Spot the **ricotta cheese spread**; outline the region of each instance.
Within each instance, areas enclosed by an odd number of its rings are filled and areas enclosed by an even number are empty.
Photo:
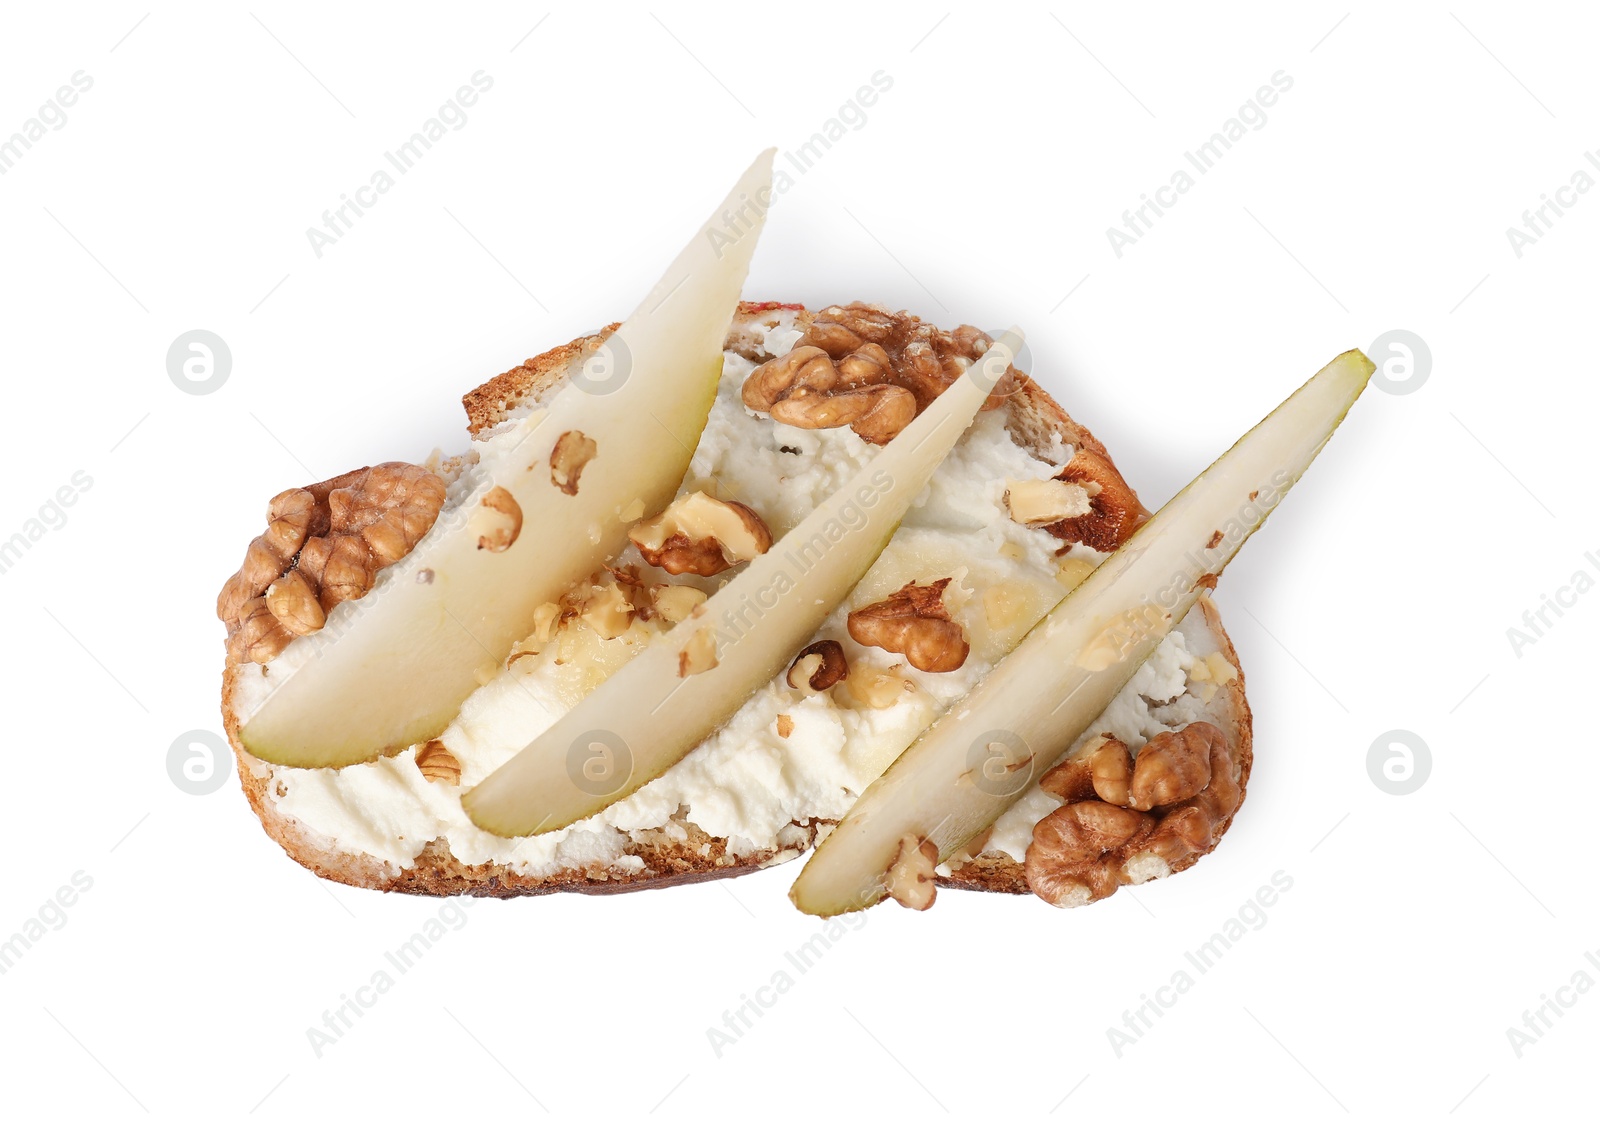
[[[599,814],[558,831],[507,840],[477,829],[462,810],[460,795],[498,768],[661,633],[660,622],[635,621],[611,639],[572,616],[537,654],[516,657],[469,697],[440,740],[462,765],[459,787],[424,778],[410,752],[338,769],[269,768],[278,809],[332,845],[408,868],[427,843],[443,837],[464,864],[498,863],[535,878],[566,870],[638,871],[645,863],[625,852],[631,842],[687,836],[675,815],[726,841],[737,858],[777,850],[773,863],[798,855],[796,824],[841,819],[862,791],[941,713],[966,693],[1063,595],[1057,537],[1011,520],[1005,500],[1006,482],[1051,478],[1073,454],[1059,436],[1041,459],[1011,439],[1004,408],[982,413],[918,497],[880,558],[815,636],[841,643],[851,670],[850,682],[820,693],[794,691],[781,675],[757,693],[721,728],[665,773]],[[877,450],[846,428],[805,431],[750,413],[740,396],[753,362],[729,350],[717,398],[682,488],[740,501],[761,514],[777,540],[871,458]],[[893,653],[854,643],[844,626],[847,612],[905,586],[950,577],[944,604],[971,641],[970,656],[954,673],[924,673]],[[1169,634],[1092,730],[1112,732],[1136,750],[1153,735],[1199,718],[1202,702],[1189,690],[1187,673],[1199,657],[1182,628]],[[1022,860],[1036,822],[1061,802],[1035,786],[997,822],[986,848]],[[294,645],[256,677],[254,667],[242,671],[239,701],[243,715],[298,663]],[[691,582],[710,593],[727,577],[668,576],[647,566],[631,545],[613,564],[634,567],[649,581]],[[787,313],[765,331],[765,350],[774,356],[790,351],[800,334]],[[471,491],[476,460],[470,453],[457,467],[451,499]],[[1067,555],[1098,564],[1105,555],[1075,544]],[[847,686],[875,677],[870,705]],[[481,450],[510,431],[510,421],[473,445]]]

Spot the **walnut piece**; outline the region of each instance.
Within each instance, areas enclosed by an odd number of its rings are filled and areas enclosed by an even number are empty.
[[[1238,671],[1221,652],[1215,652],[1204,659],[1195,661],[1189,672],[1189,681],[1197,683],[1202,703],[1209,703],[1219,687],[1228,684],[1238,678]]]
[[[1212,848],[1220,831],[1237,810],[1243,796],[1240,780],[1240,766],[1226,737],[1221,731],[1213,728],[1208,749],[1210,772],[1209,782],[1197,795],[1169,811],[1158,826],[1148,848],[1174,869]]]
[[[778,401],[795,392],[802,390],[829,392],[839,383],[840,377],[835,365],[822,348],[811,346],[801,346],[782,356],[766,362],[754,369],[743,385],[741,395],[746,406],[755,411],[770,412]]]
[[[1089,515],[1092,507],[1088,493],[1083,485],[1058,479],[1041,480],[1011,480],[1007,482],[1005,500],[1012,519],[1020,523],[1035,527],[1040,527],[1068,519]]]
[[[295,638],[273,615],[264,597],[257,597],[244,604],[235,623],[229,623],[230,632],[227,645],[230,659],[238,663],[251,662],[265,664],[275,657]]]
[[[698,491],[677,498],[657,516],[633,526],[628,535],[646,561],[674,575],[688,573],[708,577],[760,555],[771,547],[773,537],[764,521],[754,510],[738,502],[723,501]]]
[[[362,597],[372,588],[380,571],[408,554],[436,522],[447,491],[443,479],[423,467],[404,463],[383,463],[275,496],[268,505],[268,530],[250,543],[242,569],[227,581],[217,599],[217,615],[229,628],[228,650],[233,660],[267,663],[295,638],[321,629],[329,612],[341,602]]]
[[[1040,786],[1067,803],[1037,823],[1023,866],[1031,890],[1056,906],[1075,906],[1103,899],[1135,879],[1131,874],[1143,858],[1156,858],[1169,872],[1183,867],[1216,845],[1217,836],[1242,802],[1241,766],[1225,733],[1210,722],[1196,721],[1175,732],[1158,733],[1130,760],[1127,745],[1108,734],[1094,738],[1040,779]]]
[[[815,693],[825,691],[846,678],[850,671],[843,649],[839,642],[829,639],[825,639],[803,649],[791,665],[786,677],[789,686],[804,693]]]
[[[441,741],[433,739],[417,749],[415,756],[415,762],[422,776],[426,779],[452,786],[459,785],[462,771],[460,763],[454,754],[449,751]]]
[[[533,616],[534,632],[516,643],[506,661],[506,668],[510,668],[521,658],[539,654],[550,641],[563,614],[563,607],[555,602],[547,602],[535,608]]]
[[[883,306],[854,302],[844,306],[829,306],[817,312],[806,332],[803,343],[820,347],[836,360],[863,349],[863,345],[877,345],[889,359],[894,382],[914,392],[919,413],[993,344],[987,333],[965,324],[948,333],[906,312],[893,313]],[[984,405],[985,410],[997,409],[1013,392],[1021,374],[1009,367]]]
[[[1143,523],[1147,515],[1135,493],[1108,459],[1084,449],[1078,449],[1054,480],[1079,485],[1088,495],[1089,509],[1087,513],[1062,519],[1046,526],[1051,533],[1069,543],[1081,543],[1100,552],[1113,552]]]
[[[1197,795],[1210,782],[1211,762],[1211,745],[1214,739],[1225,739],[1220,730],[1210,724],[1195,723],[1177,732],[1162,732],[1150,740],[1140,751],[1134,768],[1127,805],[1136,810],[1147,811],[1155,807],[1173,805]]]
[[[925,672],[949,672],[960,668],[971,649],[961,626],[952,620],[943,603],[943,592],[952,579],[944,578],[926,586],[911,582],[884,599],[849,613],[846,626],[852,638],[863,646],[875,646],[905,655],[912,666]]]
[[[771,415],[774,420],[804,429],[825,429],[849,425],[863,440],[876,445],[885,445],[916,417],[915,397],[904,388],[883,384],[831,393],[822,393],[803,389],[773,405]]]
[[[906,834],[900,841],[896,855],[887,872],[887,891],[889,896],[902,906],[920,911],[928,909],[934,902],[937,889],[934,872],[938,861],[937,848],[932,841],[914,834]]]
[[[550,456],[550,474],[552,484],[567,495],[576,495],[579,489],[580,478],[584,469],[597,453],[597,443],[579,430],[565,431],[557,440]]]
[[[1031,890],[1051,904],[1064,907],[1101,899],[1112,894],[1119,885],[1122,854],[1130,844],[1142,844],[1156,824],[1153,817],[1100,801],[1082,801],[1062,807],[1038,822],[1025,857],[1025,871]]]
[[[743,403],[753,411],[766,412],[777,421],[809,430],[848,426],[867,442],[882,446],[893,438],[991,346],[989,336],[968,325],[947,333],[905,312],[893,313],[880,306],[855,303],[828,307],[817,313],[796,348],[755,368],[742,389]],[[984,410],[996,408],[1013,392],[1020,375],[1010,368],[985,402]]]
[[[309,489],[291,489],[276,495],[269,503],[267,515],[267,531],[253,540],[249,546],[241,569],[225,583],[218,597],[216,611],[218,618],[227,623],[236,623],[241,619],[245,604],[263,594],[292,564],[309,534],[313,522],[319,519],[325,527],[326,512],[319,512],[316,497]]]
[[[1133,773],[1133,759],[1126,744],[1108,733],[1092,738],[1075,756],[1052,768],[1038,781],[1041,788],[1070,802],[1096,796],[1106,802],[1121,806],[1129,805],[1129,788]]]
[[[523,515],[519,504],[511,493],[502,486],[494,486],[481,500],[479,510],[474,514],[475,528],[479,532],[478,549],[499,553],[508,550],[518,539],[522,527]]]

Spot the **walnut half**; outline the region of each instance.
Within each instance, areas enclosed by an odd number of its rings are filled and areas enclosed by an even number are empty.
[[[799,346],[758,366],[747,379],[741,394],[748,409],[768,413],[775,421],[807,429],[827,429],[848,426],[866,441],[881,446],[892,439],[987,350],[991,342],[985,334],[969,325],[947,333],[907,313],[893,313],[883,307],[856,303],[825,308],[814,316]],[[1011,368],[984,405],[987,410],[1001,405],[1014,388],[1017,375]]]
[[[1037,824],[1023,867],[1031,889],[1044,900],[1061,907],[1082,905],[1110,896],[1120,885],[1133,882],[1147,857],[1169,872],[1182,868],[1210,849],[1242,801],[1242,765],[1225,733],[1213,724],[1199,720],[1177,731],[1159,733],[1133,758],[1126,744],[1108,735],[1096,738],[1042,777],[1039,785],[1067,802]]]
[[[953,621],[943,603],[943,592],[952,580],[944,577],[929,585],[910,583],[884,599],[850,612],[847,618],[847,629],[854,640],[865,646],[875,646],[904,655],[913,667],[926,672],[949,672],[960,668],[971,649],[960,624]]]
[[[434,525],[446,496],[445,481],[422,466],[394,462],[363,468],[317,484],[280,493],[269,502],[267,531],[250,543],[242,569],[228,580],[217,598],[217,616],[229,627],[228,653],[236,661],[266,663],[297,637],[321,629],[329,612],[339,603],[364,596],[373,586],[380,570],[406,556]]]

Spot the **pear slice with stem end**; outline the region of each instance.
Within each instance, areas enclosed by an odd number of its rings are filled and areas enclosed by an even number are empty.
[[[790,891],[791,898],[803,912],[826,917],[868,908],[887,896],[889,870],[906,835],[933,842],[941,862],[989,826],[1031,786],[1108,707],[1117,694],[1304,472],[1364,389],[1375,366],[1357,350],[1339,355],[1200,475],[1056,606],[1017,646],[871,784],[809,860]]]
[[[758,157],[632,315],[593,352],[573,364],[571,379],[537,412],[480,444],[470,492],[445,510],[412,553],[386,570],[371,593],[336,609],[323,630],[298,641],[280,659],[292,670],[244,721],[239,738],[254,756],[284,766],[337,768],[434,738],[447,726],[486,669],[499,667],[515,642],[532,631],[535,611],[619,550],[626,541],[629,507],[660,508],[675,494],[705,427],[721,376],[725,339],[771,198],[772,149]],[[553,470],[552,457],[560,438],[579,431],[589,457],[578,483]]]
[[[677,763],[786,666],[877,559],[909,507],[965,431],[1022,346],[1021,330],[1014,328],[996,338],[991,348],[883,449],[779,541],[681,623],[630,662],[463,798],[463,806],[476,826],[503,837],[557,830],[599,811],[630,794]]]

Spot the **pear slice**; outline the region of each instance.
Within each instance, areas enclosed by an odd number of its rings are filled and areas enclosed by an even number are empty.
[[[260,759],[291,767],[336,767],[359,762],[436,737],[455,716],[464,700],[534,626],[534,612],[619,550],[626,541],[628,509],[654,511],[676,494],[708,418],[719,384],[725,339],[770,201],[772,149],[758,157],[636,310],[545,405],[510,431],[478,444],[479,463],[468,472],[471,490],[442,513],[428,535],[363,598],[338,608],[324,629],[299,641],[281,659],[291,670],[239,730],[244,747]],[[563,447],[592,453],[578,476],[551,461],[560,438],[581,431]]]
[[[887,894],[888,872],[906,835],[932,841],[941,862],[987,828],[1031,786],[1107,708],[1112,700],[1307,468],[1365,387],[1374,365],[1357,350],[1337,357],[1202,473],[1067,596],[982,680],[903,753],[864,793],[809,860],[789,893],[801,911],[827,917],[871,907]]]
[[[467,814],[478,827],[507,838],[558,829],[599,811],[630,794],[677,763],[789,663],[881,554],[905,513],[964,432],[1022,345],[1021,330],[1013,328],[838,490],[689,617],[622,668],[539,737],[462,798]]]

